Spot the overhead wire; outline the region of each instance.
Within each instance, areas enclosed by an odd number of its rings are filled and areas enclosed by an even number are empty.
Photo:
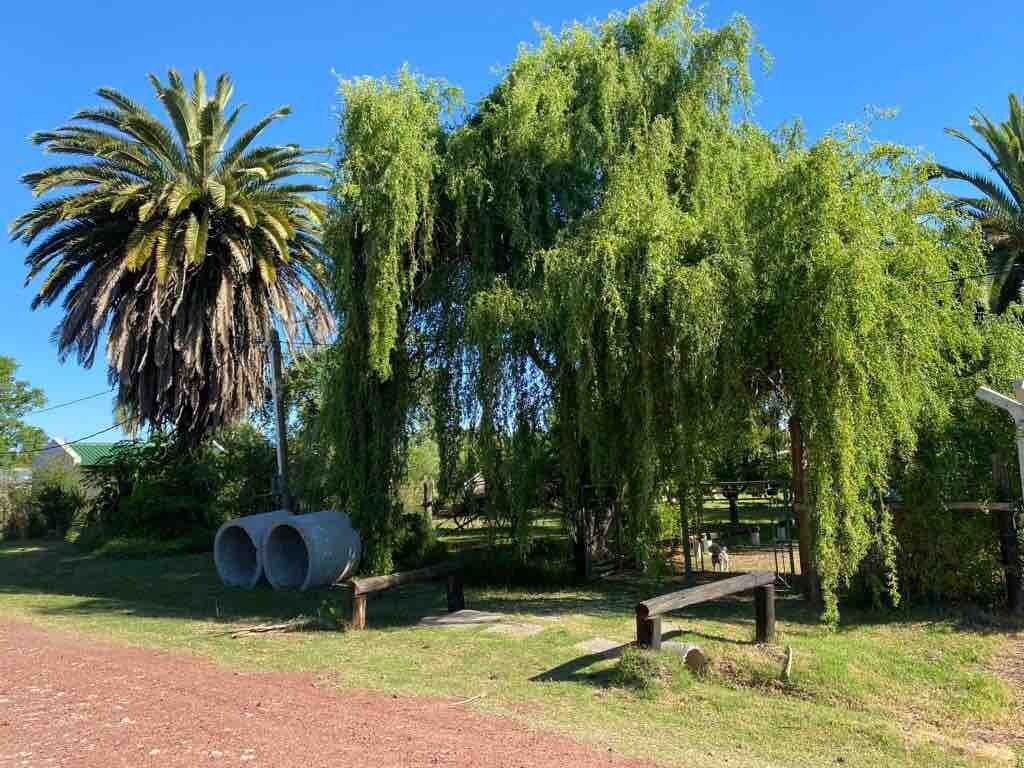
[[[20,451],[8,451],[7,453],[11,455],[22,455],[38,453],[69,446],[77,444],[118,428],[123,426],[128,420],[123,420],[106,428],[85,436],[77,438],[74,440],[45,447]]]
[[[55,410],[89,400],[113,392],[115,388],[110,389],[73,400],[39,409],[25,413],[24,416],[30,416]]]

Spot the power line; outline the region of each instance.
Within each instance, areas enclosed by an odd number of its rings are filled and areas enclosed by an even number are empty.
[[[51,450],[55,448],[65,447],[77,444],[118,428],[124,425],[127,420],[113,424],[109,427],[71,441],[41,448],[21,451],[8,451],[8,455],[24,455],[38,453]]]
[[[55,410],[108,394],[114,391],[114,387],[107,390],[70,401],[25,413],[24,416],[30,416]]]

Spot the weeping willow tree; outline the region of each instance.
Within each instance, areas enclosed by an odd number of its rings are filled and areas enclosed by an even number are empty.
[[[332,393],[342,492],[373,544],[372,567],[387,567],[395,491],[419,396],[427,391],[444,474],[442,492],[457,493],[460,458],[470,454],[486,480],[491,513],[505,521],[521,554],[529,552],[529,517],[554,488],[580,552],[594,545],[614,508],[638,564],[644,562],[657,532],[654,507],[664,495],[677,497],[684,529],[713,456],[746,435],[752,412],[782,408],[803,431],[801,466],[807,465],[808,570],[819,579],[832,617],[837,595],[882,529],[872,503],[893,455],[912,452],[915,424],[937,401],[927,385],[932,372],[957,364],[956,339],[971,332],[971,303],[951,274],[978,264],[977,235],[926,188],[927,168],[898,149],[829,138],[808,149],[793,131],[773,137],[748,121],[752,33],[743,18],[712,30],[681,2],[664,0],[592,25],[575,24],[522,49],[492,92],[459,123],[452,118],[457,92],[402,72],[396,81],[360,80],[344,84],[332,241],[339,303],[346,321]]]
[[[344,158],[339,167],[334,189],[335,205],[327,240],[334,260],[337,310],[345,323],[327,385],[326,426],[335,436],[335,475],[342,499],[347,503],[365,541],[364,563],[373,571],[386,571],[391,568],[396,491],[404,467],[414,395],[413,378],[427,363],[417,351],[424,330],[416,294],[421,288],[438,238],[434,221],[438,198],[436,178],[441,171],[444,135],[439,118],[456,93],[437,84],[422,85],[404,71],[395,83],[364,78],[342,85],[345,108],[338,140]]]
[[[982,296],[954,275],[980,271],[983,265],[978,232],[944,207],[941,195],[927,187],[929,165],[902,147],[865,144],[854,131],[825,139],[811,147],[792,147],[779,157],[772,179],[750,211],[758,237],[753,257],[757,311],[748,329],[754,386],[783,402],[789,424],[805,592],[832,618],[837,617],[837,595],[873,547],[880,547],[879,559],[888,566],[889,590],[896,595],[891,523],[879,501],[887,490],[892,464],[910,461],[921,424],[941,417],[950,399],[945,389],[966,364],[977,337],[973,309]]]
[[[677,2],[662,2],[594,26],[575,25],[522,51],[497,87],[459,127],[443,125],[454,95],[449,88],[401,74],[396,82],[363,80],[345,84],[334,232],[339,304],[347,316],[334,395],[346,501],[384,531],[410,419],[410,381],[423,374],[433,379],[432,407],[445,476],[455,476],[460,448],[470,441],[496,515],[513,522],[522,552],[544,473],[522,471],[552,444],[557,447],[562,504],[580,535],[589,528],[576,512],[588,487],[623,509],[628,537],[640,545],[650,539],[653,504],[667,477],[677,483],[677,455],[691,442],[677,420],[699,412],[692,402],[721,391],[720,377],[739,382],[737,366],[714,366],[721,351],[720,336],[743,306],[737,297],[750,273],[743,264],[742,202],[761,155],[772,152],[771,142],[757,130],[733,126],[732,111],[744,108],[750,93],[751,32],[743,19],[713,31]]]

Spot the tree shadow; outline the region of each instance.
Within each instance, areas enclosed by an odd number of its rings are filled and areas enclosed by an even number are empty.
[[[265,586],[254,590],[226,587],[218,579],[210,553],[138,560],[123,560],[95,557],[61,541],[0,542],[0,596],[19,594],[59,595],[67,598],[62,605],[32,608],[38,613],[60,615],[122,614],[138,617],[171,618],[230,623],[284,621],[300,616],[318,616],[325,604],[347,617],[347,590],[274,591]],[[479,587],[468,582],[466,607],[495,613],[553,617],[572,615],[601,619],[614,618],[631,624],[637,602],[690,585],[681,577],[659,580],[643,575],[626,574],[596,580],[581,586],[545,589]],[[424,616],[442,614],[447,609],[443,584],[416,584],[372,596],[368,608],[368,624],[373,629],[400,629],[417,623]],[[974,613],[932,607],[882,611],[843,607],[838,633],[869,624],[944,622],[973,633],[1002,632],[1020,625],[983,615],[984,622]],[[753,626],[753,601],[747,596],[730,596],[666,615],[666,622],[678,624],[715,622],[735,626],[738,634]],[[775,613],[789,635],[821,632],[818,617],[796,594],[778,592]],[[701,629],[706,639],[737,642]]]
[[[585,670],[600,662],[618,658],[622,653],[624,649],[630,647],[633,643],[625,643],[603,651],[583,655],[569,660],[551,669],[530,678],[530,682],[582,682],[603,687],[608,684],[612,671],[611,667],[585,673]]]

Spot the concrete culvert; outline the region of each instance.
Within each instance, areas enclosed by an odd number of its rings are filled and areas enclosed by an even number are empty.
[[[275,522],[263,542],[262,557],[267,578],[273,587],[279,589],[305,589],[332,584],[354,574],[361,554],[361,540],[348,515],[334,510],[323,511],[294,516]]]
[[[226,585],[253,588],[259,584],[264,574],[262,559],[262,546],[264,538],[272,525],[282,519],[291,517],[289,512],[281,510],[247,516],[226,522],[221,526],[216,535],[214,545],[214,560],[220,578]]]

